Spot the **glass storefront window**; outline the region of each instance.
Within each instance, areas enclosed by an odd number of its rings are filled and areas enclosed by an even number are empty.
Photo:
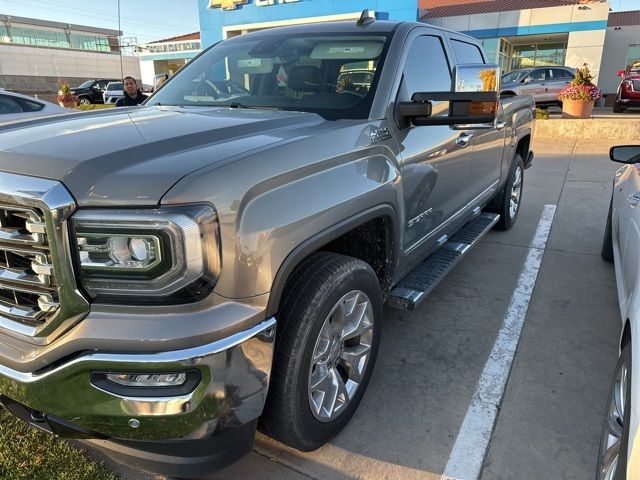
[[[513,53],[511,57],[511,69],[523,68],[527,68],[539,66],[563,66],[566,55],[566,45],[563,43],[551,43],[547,44],[539,44],[513,45]]]

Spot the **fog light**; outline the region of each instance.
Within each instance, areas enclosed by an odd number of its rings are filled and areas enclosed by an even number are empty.
[[[145,374],[117,373],[108,373],[106,376],[107,380],[120,385],[130,387],[177,387],[183,385],[186,381],[187,377],[186,373]]]

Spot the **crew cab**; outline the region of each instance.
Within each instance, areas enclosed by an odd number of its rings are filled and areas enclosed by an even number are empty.
[[[84,82],[71,90],[71,94],[78,96],[78,101],[80,105],[88,105],[98,103],[104,103],[104,93],[108,84],[115,82],[121,82],[121,80],[115,79],[91,79]]]
[[[195,477],[229,464],[250,451],[256,428],[292,447],[306,451],[322,446],[346,426],[364,395],[378,353],[384,304],[413,310],[491,228],[510,229],[516,221],[521,203],[525,167],[531,165],[533,101],[529,96],[498,100],[499,67],[487,63],[477,39],[422,23],[376,21],[365,11],[358,22],[326,23],[275,28],[227,39],[204,51],[163,84],[141,107],[94,111],[0,128],[0,263],[0,399],[7,408],[29,422],[64,437],[81,437],[121,462],[170,476]],[[372,75],[359,77],[356,89],[341,88],[337,80],[364,65]],[[230,86],[222,96],[219,85]]]

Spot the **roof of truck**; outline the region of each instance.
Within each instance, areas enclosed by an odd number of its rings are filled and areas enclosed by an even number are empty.
[[[438,26],[420,22],[377,20],[365,25],[357,25],[355,20],[345,21],[327,22],[276,27],[252,32],[226,40],[233,41],[237,39],[244,39],[256,36],[264,36],[278,34],[285,34],[290,35],[316,33],[320,34],[329,33],[338,33],[385,34],[390,33],[402,26],[407,26],[424,27],[462,36],[467,37],[477,43],[477,39],[461,33]]]

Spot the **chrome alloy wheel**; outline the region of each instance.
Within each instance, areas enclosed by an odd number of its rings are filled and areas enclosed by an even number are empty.
[[[322,422],[332,421],[344,411],[362,382],[370,357],[373,338],[374,315],[370,299],[363,291],[355,290],[343,296],[332,309],[323,324],[313,350],[309,374],[308,394],[311,410],[315,418]]]
[[[597,474],[597,480],[614,480],[616,476],[622,444],[623,433],[625,427],[624,423],[626,408],[631,407],[626,402],[627,383],[629,379],[628,361],[624,361],[621,365],[617,373],[616,380],[611,392],[605,419],[604,429],[602,435],[600,453],[601,457],[599,462],[600,468]]]
[[[514,174],[514,180],[511,193],[510,200],[510,205],[509,209],[510,217],[513,218],[515,217],[519,209],[522,190],[522,169],[520,165],[517,165]]]

